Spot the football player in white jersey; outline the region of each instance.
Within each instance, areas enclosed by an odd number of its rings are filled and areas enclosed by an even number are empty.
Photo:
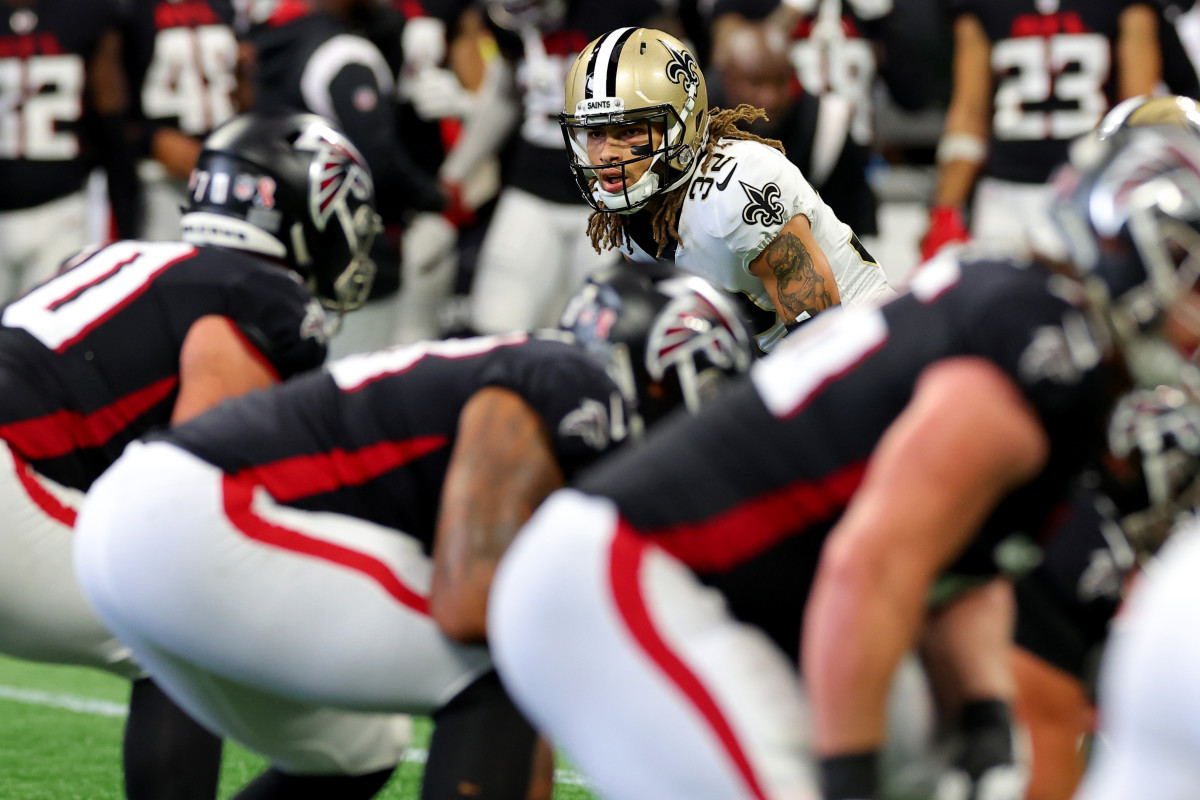
[[[853,231],[837,218],[782,151],[781,145],[738,128],[738,123],[757,120],[764,112],[746,105],[730,110],[708,109],[705,79],[694,56],[681,41],[661,31],[645,28],[620,28],[597,38],[578,56],[568,76],[564,112],[560,119],[573,171],[584,198],[595,208],[588,227],[595,249],[617,248],[634,261],[673,260],[679,267],[700,274],[733,294],[744,295],[758,311],[750,322],[762,350],[771,350],[792,327],[831,305],[874,303],[894,296],[883,271],[862,246]]]

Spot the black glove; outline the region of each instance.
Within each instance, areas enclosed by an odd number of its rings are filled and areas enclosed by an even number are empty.
[[[820,764],[823,800],[875,800],[878,779],[878,751],[868,752],[836,756],[823,759]]]
[[[962,710],[952,745],[953,756],[950,768],[939,778],[934,800],[1023,800],[1029,777],[1028,768],[1018,743],[1017,733],[1007,704],[999,700],[982,700],[968,703]]]

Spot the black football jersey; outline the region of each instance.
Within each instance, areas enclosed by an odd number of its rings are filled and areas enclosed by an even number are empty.
[[[936,360],[975,355],[993,362],[1015,382],[1039,416],[1051,441],[1051,456],[1041,475],[1003,500],[961,558],[945,575],[938,589],[1031,565],[1014,563],[1028,556],[1070,478],[1103,447],[1109,393],[1107,379],[1081,312],[1048,290],[1049,275],[1040,268],[993,262],[927,265],[910,292],[879,308],[845,308],[825,313],[796,331],[780,349],[755,364],[749,376],[693,417],[675,417],[654,431],[638,449],[617,453],[579,479],[579,489],[614,499],[628,528],[671,551],[724,593],[735,616],[764,628],[787,652],[796,653],[801,616],[821,546],[858,487],[868,461],[882,435],[907,406],[921,372]]]
[[[7,305],[0,316],[0,438],[39,472],[67,486],[85,490],[121,452],[129,441],[169,422],[179,387],[179,357],[185,336],[199,318],[212,315],[226,316],[281,379],[322,364],[326,353],[323,316],[320,307],[294,273],[251,256],[227,250],[176,243],[121,242],[77,256],[66,271]]]
[[[33,207],[72,193],[83,187],[90,171],[90,158],[82,132],[88,102],[86,91],[88,64],[103,34],[120,26],[118,0],[41,0],[24,8],[0,0],[0,87],[0,187],[0,211]]]
[[[202,137],[233,115],[238,46],[233,27],[234,12],[230,0],[127,0],[123,42],[127,73],[131,84],[132,118],[144,124],[143,141],[148,141],[153,128],[163,126],[174,128],[194,137]]]
[[[1035,0],[951,0],[952,15],[970,13],[979,19],[990,41],[993,78],[993,114],[986,174],[1009,181],[1043,183],[1057,165],[1066,160],[1069,141],[1092,130],[1115,99],[1116,48],[1118,21],[1121,11],[1144,0],[1055,0],[1052,4]],[[1053,6],[1052,13],[1041,13],[1040,8]]]
[[[1048,662],[1086,682],[1093,678],[1098,655],[1106,640],[1110,625],[1122,601],[1125,580],[1135,565],[1136,557],[1118,523],[1116,508],[1107,497],[1090,490],[1082,493],[1062,509],[1061,520],[1049,541],[1042,548],[1042,560],[1035,569],[1016,583],[1017,617],[1014,637],[1017,644]]]
[[[356,34],[330,12],[313,12],[306,3],[284,3],[267,23],[253,27],[247,37],[256,50],[255,95],[259,109],[267,113],[310,111],[334,120],[360,151],[370,167],[375,186],[378,210],[386,222],[398,222],[406,210],[442,211],[445,201],[431,173],[413,160],[402,132],[397,130],[397,105],[394,95],[394,76],[383,54],[366,37]]]
[[[662,10],[658,2],[650,0],[611,0],[602,4],[585,0],[568,0],[567,16],[562,26],[552,31],[530,32],[525,37],[501,27],[488,16],[488,22],[500,50],[514,65],[522,109],[519,126],[506,167],[507,183],[513,187],[553,202],[568,204],[585,203],[571,171],[558,118],[563,109],[563,97],[567,74],[576,57],[593,39],[616,28],[642,25]]]
[[[340,359],[322,370],[218,408],[161,435],[218,467],[234,479],[262,487],[279,503],[309,510],[334,512],[366,520],[414,535],[428,547],[432,544],[445,475],[456,439],[459,416],[468,400],[483,387],[496,386],[518,393],[541,417],[564,472],[568,477],[610,445],[609,409],[620,395],[603,370],[593,364],[580,348],[562,341],[531,338],[526,334],[429,342]]]

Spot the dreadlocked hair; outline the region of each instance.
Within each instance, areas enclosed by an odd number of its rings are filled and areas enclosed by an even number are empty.
[[[732,109],[712,108],[709,113],[708,132],[700,154],[699,170],[706,170],[717,145],[722,139],[750,140],[766,144],[786,154],[783,144],[778,140],[761,137],[738,126],[743,123],[748,125],[760,119],[767,120],[766,110],[746,104],[741,104]],[[672,240],[680,241],[677,226],[683,203],[686,197],[686,186],[680,186],[647,209],[651,216],[652,231],[657,248],[656,257],[661,257]],[[595,211],[589,218],[587,233],[597,253],[622,247],[626,240],[623,215],[605,211]]]

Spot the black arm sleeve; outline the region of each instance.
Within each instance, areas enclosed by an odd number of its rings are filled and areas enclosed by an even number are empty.
[[[331,105],[344,131],[359,149],[371,168],[375,182],[378,208],[385,221],[394,222],[406,210],[440,211],[445,208],[446,200],[435,180],[413,161],[395,126],[396,115],[393,100],[382,93],[372,71],[367,66],[353,63],[346,65],[336,73],[329,86]]]

